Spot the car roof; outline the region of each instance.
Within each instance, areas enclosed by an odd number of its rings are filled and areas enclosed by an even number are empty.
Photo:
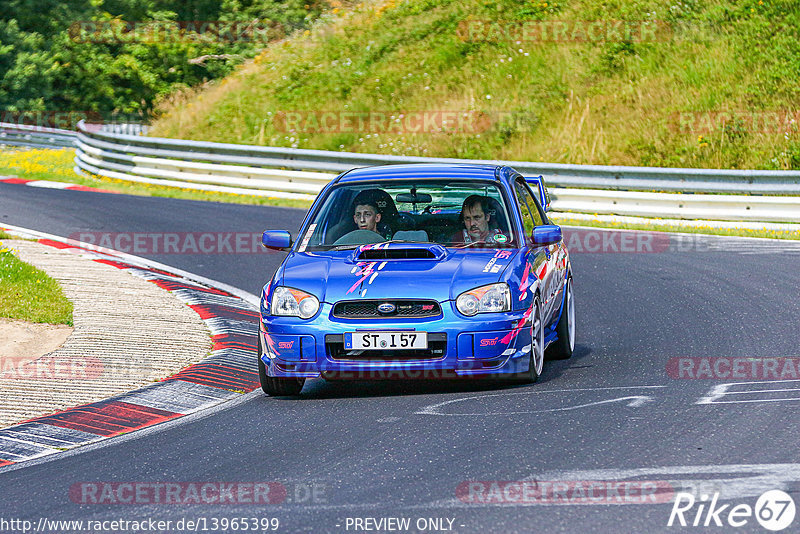
[[[486,179],[495,180],[499,178],[501,167],[496,165],[464,164],[399,164],[395,165],[385,165],[357,168],[340,175],[336,181],[340,183],[372,180],[379,179],[398,179],[411,178],[423,180],[459,179]]]

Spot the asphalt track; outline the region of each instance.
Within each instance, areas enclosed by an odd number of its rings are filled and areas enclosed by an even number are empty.
[[[763,491],[783,488],[800,504],[800,465],[797,382],[757,384],[747,380],[673,379],[667,369],[671,357],[798,357],[800,254],[789,245],[767,246],[744,241],[715,249],[716,238],[702,238],[691,246],[651,253],[573,253],[578,326],[576,354],[567,362],[547,362],[540,382],[532,386],[501,387],[483,384],[384,382],[332,383],[309,381],[298,399],[276,399],[253,394],[212,413],[118,438],[40,463],[0,472],[0,519],[103,520],[226,518],[279,518],[279,532],[364,532],[353,528],[353,518],[409,517],[413,528],[419,518],[448,518],[455,532],[666,532],[672,504],[616,504],[615,497],[580,505],[575,497],[554,504],[540,500],[475,503],[457,490],[470,481],[654,481],[677,490],[695,487],[699,494],[720,491],[725,503],[753,505]],[[297,230],[303,211],[46,189],[0,184],[0,222],[64,236],[79,232],[259,232],[267,228]],[[281,482],[289,494],[281,504],[79,504],[70,499],[70,487],[85,482],[270,482]],[[281,260],[281,254],[140,255],[256,293]],[[752,517],[740,531],[764,531]],[[800,530],[800,516],[785,532]],[[697,507],[685,516],[693,521]]]

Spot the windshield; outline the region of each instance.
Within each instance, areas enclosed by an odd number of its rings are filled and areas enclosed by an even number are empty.
[[[482,247],[501,248],[516,247],[517,242],[507,204],[496,183],[461,180],[434,181],[424,180],[393,180],[381,182],[362,182],[340,186],[332,190],[301,237],[298,252],[353,248],[361,245],[391,242],[435,243],[448,247],[478,248]]]

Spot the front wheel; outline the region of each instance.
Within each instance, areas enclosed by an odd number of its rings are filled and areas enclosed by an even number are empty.
[[[263,352],[262,336],[260,332],[257,334],[258,340],[258,351],[257,355],[260,383],[262,390],[266,395],[273,396],[294,396],[299,394],[304,385],[305,378],[292,378],[271,377],[267,375],[265,365],[262,359]]]
[[[575,343],[575,308],[573,290],[572,278],[568,276],[565,287],[565,296],[560,319],[556,327],[557,339],[548,349],[547,355],[548,359],[558,360],[569,359],[573,354]]]
[[[521,381],[524,383],[533,383],[537,381],[541,375],[543,370],[544,354],[544,325],[542,321],[542,308],[541,301],[538,295],[534,298],[531,331],[531,346],[530,353],[529,370],[521,375]]]

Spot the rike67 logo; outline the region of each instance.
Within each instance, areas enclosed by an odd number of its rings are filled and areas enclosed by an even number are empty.
[[[794,521],[796,510],[795,503],[790,495],[780,490],[770,490],[759,496],[753,508],[747,503],[718,505],[719,493],[715,493],[709,503],[709,495],[703,495],[697,500],[693,494],[681,492],[676,495],[672,510],[667,525],[706,527],[713,526],[722,527],[726,525],[732,527],[741,527],[747,525],[753,517],[764,528],[771,531],[780,531],[786,529]]]

